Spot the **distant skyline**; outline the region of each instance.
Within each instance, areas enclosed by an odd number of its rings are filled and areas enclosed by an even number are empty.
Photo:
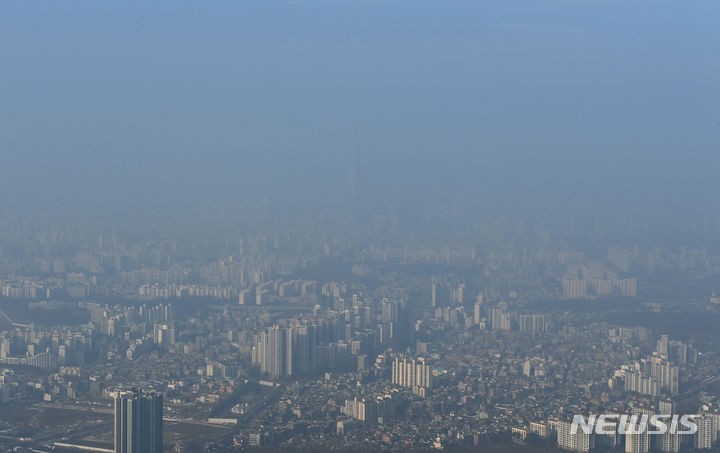
[[[720,31],[717,26],[720,8],[716,2],[599,1],[435,2],[422,1],[364,2],[174,2],[164,1],[126,3],[11,1],[0,3],[0,169],[0,201],[8,209],[94,209],[101,206],[144,210],[162,206],[226,205],[236,200],[265,200],[273,206],[312,206],[318,210],[346,210],[354,187],[361,212],[384,212],[448,203],[496,213],[539,212],[562,205],[587,212],[640,211],[677,213],[720,212],[714,189],[720,164]],[[349,183],[353,166],[357,183]]]

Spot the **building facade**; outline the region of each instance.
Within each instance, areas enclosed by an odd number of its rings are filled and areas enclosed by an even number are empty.
[[[137,389],[132,389],[128,391],[117,390],[111,394],[114,400],[114,453],[162,453],[163,449],[163,394],[154,392],[143,392]]]

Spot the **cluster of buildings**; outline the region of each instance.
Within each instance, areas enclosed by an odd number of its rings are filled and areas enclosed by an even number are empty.
[[[607,252],[607,260],[623,272],[635,270],[640,270],[648,273],[657,271],[672,272],[685,272],[690,270],[701,271],[708,271],[716,267],[717,263],[705,247],[694,248],[680,247],[674,250],[663,249],[659,246],[644,248],[637,246],[628,247],[610,246]]]
[[[145,335],[156,335],[159,330],[172,331],[175,318],[175,306],[171,304],[164,304],[150,305],[144,304],[137,306],[110,306],[92,302],[88,302],[81,305],[89,311],[91,324],[96,331],[108,336],[124,336],[129,333],[133,333],[141,337]],[[174,335],[171,331],[166,338]]]
[[[667,335],[661,335],[652,354],[629,365],[623,365],[620,369],[615,371],[608,383],[610,388],[617,388],[621,385],[626,391],[655,396],[663,392],[673,395],[679,393],[680,367],[688,363],[688,357],[691,363],[697,362],[697,356],[692,346],[680,341],[670,340]]]
[[[0,297],[11,299],[49,299],[80,298],[89,296],[89,281],[83,273],[69,273],[63,278],[53,277],[45,278],[33,276],[34,277],[17,277],[4,279],[0,284]],[[97,279],[91,279],[93,282]]]
[[[625,371],[624,376],[624,389],[628,391],[655,396],[659,395],[662,391],[666,391],[672,394],[677,394],[679,387],[679,367],[657,356],[653,356],[635,363],[633,367]]]
[[[720,361],[714,354],[699,355],[689,343],[658,337],[644,327],[619,327],[607,320],[618,313],[609,300],[599,315],[581,301],[562,301],[563,309],[533,302],[560,298],[637,297],[637,274],[646,289],[644,269],[714,269],[714,257],[697,249],[675,252],[612,248],[604,261],[553,243],[552,234],[540,233],[537,246],[472,245],[462,236],[434,241],[423,238],[400,244],[310,231],[224,236],[177,241],[161,238],[142,243],[77,234],[67,231],[68,240],[48,234],[23,256],[0,256],[0,267],[8,275],[0,284],[0,297],[19,299],[94,299],[102,302],[80,302],[91,320],[73,327],[14,326],[0,334],[0,362],[43,368],[43,375],[20,379],[0,375],[0,393],[20,402],[70,404],[80,401],[100,404],[108,389],[151,382],[162,394],[138,391],[114,391],[116,450],[156,451],[162,411],[203,424],[226,423],[228,435],[207,451],[229,451],[232,437],[241,445],[343,446],[396,449],[458,446],[500,441],[511,435],[526,443],[534,437],[554,440],[560,448],[577,451],[606,447],[641,453],[655,450],[671,453],[684,445],[703,450],[717,444],[717,400],[694,389],[711,389]],[[655,402],[686,395],[709,404],[699,411],[698,434],[691,438],[613,433],[572,433],[572,414],[613,409],[617,414],[640,415],[674,410]],[[478,245],[487,234],[505,235],[505,226],[484,226],[477,229]],[[125,298],[126,306],[103,303]],[[193,445],[186,451],[203,451],[203,445]],[[334,267],[326,275],[318,264]],[[17,268],[30,276],[15,277]],[[196,303],[189,298],[215,299]]]
[[[346,415],[352,419],[369,424],[382,424],[389,420],[395,415],[397,408],[397,397],[393,401],[393,395],[398,393],[395,390],[381,395],[357,398],[357,396],[352,399],[346,399],[344,405],[340,410],[342,414]],[[344,428],[348,426],[348,421],[340,421],[337,425],[338,430],[337,434],[344,435]]]
[[[295,280],[285,281],[281,279],[256,283],[251,287],[244,287],[238,284],[233,286],[186,284],[174,284],[164,285],[156,283],[139,285],[137,294],[140,298],[153,299],[206,298],[230,301],[236,301],[241,305],[260,305],[267,303],[298,302],[307,299],[314,300],[317,282],[313,281]]]
[[[472,312],[467,311],[463,306],[435,308],[434,322],[439,324],[466,329],[474,328],[482,330],[487,329],[504,331],[517,330],[535,335],[539,335],[548,330],[549,326],[549,319],[545,314],[537,313],[520,313],[513,311],[509,311],[508,304],[504,302],[491,306],[483,305],[483,297],[481,292],[474,305]]]
[[[562,293],[563,297],[572,299],[579,298],[598,297],[614,295],[629,297],[637,297],[637,279],[633,278],[627,278],[625,279],[564,279],[562,282]]]
[[[354,294],[351,302],[341,298],[335,298],[331,307],[313,317],[294,318],[281,324],[274,325],[256,334],[252,351],[252,363],[259,367],[261,373],[274,380],[285,377],[306,375],[323,369],[367,371],[376,351],[388,346],[406,344],[411,340],[410,322],[406,313],[406,301],[400,300],[382,299],[376,311],[369,302]]]
[[[49,370],[57,369],[61,365],[81,365],[85,364],[91,353],[93,346],[92,331],[87,328],[53,328],[29,326],[25,327],[17,327],[13,330],[0,332],[0,363],[29,366]]]
[[[452,305],[462,305],[467,297],[466,284],[462,283],[456,284],[450,281],[438,281],[434,278],[431,284],[431,306],[434,307]]]
[[[13,281],[4,280],[0,286],[0,296],[13,299],[28,299],[45,298],[47,294],[45,283],[34,279],[24,278]]]
[[[426,364],[424,358],[412,359],[405,357],[395,356],[392,363],[392,376],[391,374],[392,383],[401,387],[413,389],[413,392],[425,397],[425,390],[431,388],[433,383],[432,371],[429,365]]]

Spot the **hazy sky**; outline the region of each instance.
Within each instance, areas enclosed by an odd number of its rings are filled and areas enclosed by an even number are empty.
[[[236,198],[283,200],[291,204],[340,205],[350,193],[351,155],[355,151],[358,203],[400,206],[411,202],[436,203],[454,200],[491,209],[500,205],[509,209],[566,204],[631,206],[642,203],[665,209],[688,205],[716,212],[720,158],[720,1],[417,1],[141,1],[133,2],[0,0],[0,199],[4,205],[96,205],[103,200],[128,206],[232,201]]]

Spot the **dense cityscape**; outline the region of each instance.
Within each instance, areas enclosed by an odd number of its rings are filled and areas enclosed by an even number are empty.
[[[379,219],[370,229],[360,226],[337,231],[317,224],[315,234],[288,230],[214,235],[181,243],[169,237],[136,243],[106,225],[40,223],[19,218],[3,222],[0,363],[2,368],[1,445],[17,451],[156,451],[160,450],[117,450],[118,422],[119,401],[152,401],[158,394],[163,422],[147,436],[160,434],[165,451],[234,451],[252,447],[406,449],[446,449],[503,444],[576,450],[629,448],[631,435],[569,434],[574,414],[694,414],[701,420],[696,436],[651,436],[636,452],[715,448],[720,426],[720,360],[715,327],[720,315],[720,299],[709,290],[720,280],[720,251],[700,246],[696,248],[599,244],[588,234],[585,248],[571,248],[567,238],[578,235],[571,230],[520,227],[506,219],[473,225],[437,241],[434,234],[414,232],[417,242],[397,242]],[[658,290],[671,273],[676,278],[666,298]],[[717,234],[718,222],[705,220],[703,235]]]

